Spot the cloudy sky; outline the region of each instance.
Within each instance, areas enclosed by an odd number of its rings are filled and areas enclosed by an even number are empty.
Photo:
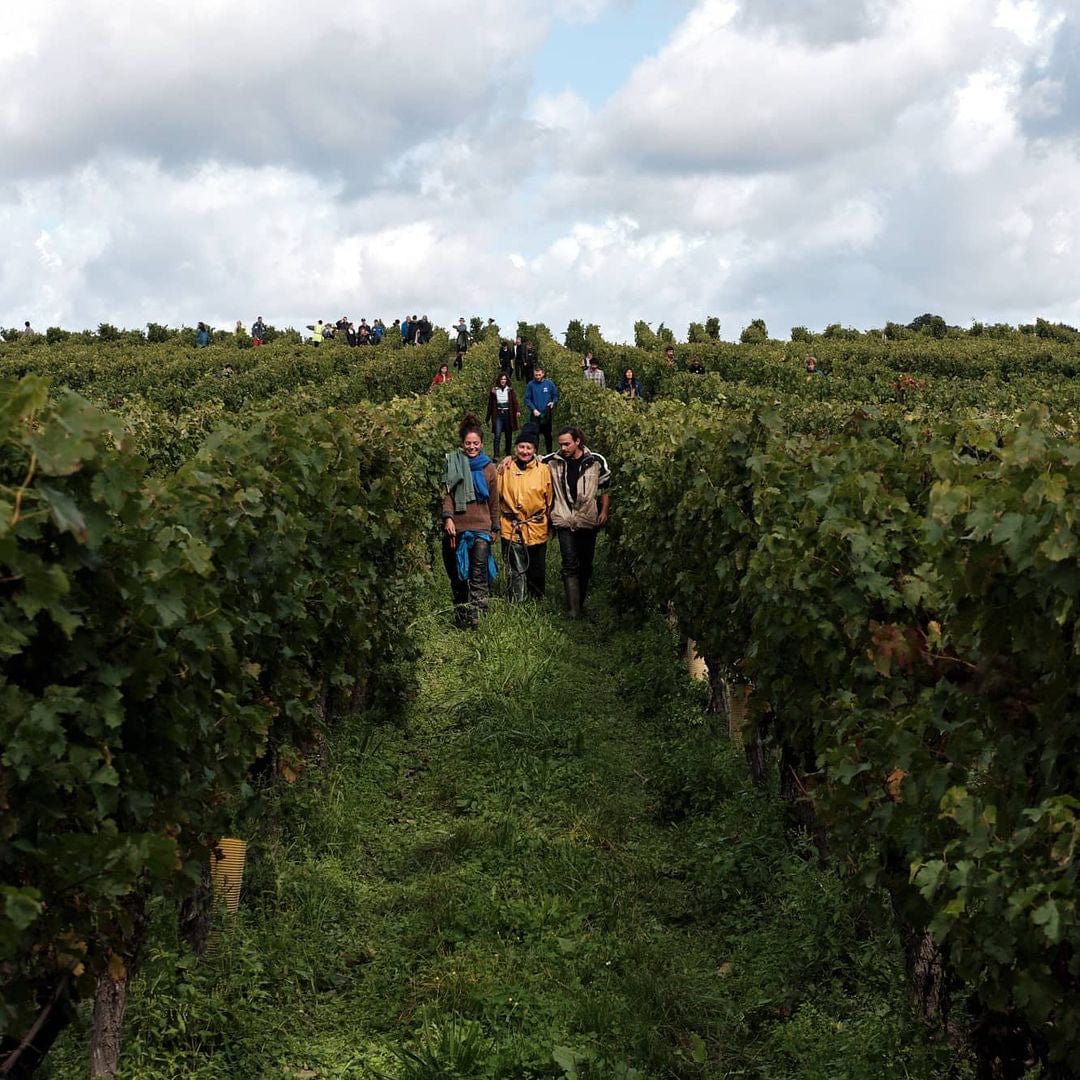
[[[0,20],[0,325],[72,326],[246,321],[299,325],[320,317],[428,314],[444,325],[461,314],[544,321],[560,333],[572,316],[599,323],[608,338],[626,339],[636,318],[673,326],[681,338],[689,321],[716,313],[728,339],[758,316],[780,337],[793,325],[872,327],[933,310],[955,323],[1050,318],[1080,325],[1080,0],[307,0],[3,0]]]

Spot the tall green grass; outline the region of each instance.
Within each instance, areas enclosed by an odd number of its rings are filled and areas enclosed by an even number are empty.
[[[685,679],[670,629],[661,618],[632,623],[619,614],[602,584],[594,617],[581,625],[561,620],[554,604],[513,607],[497,598],[478,632],[451,630],[447,588],[432,584],[417,691],[398,727],[359,719],[331,745],[326,763],[267,795],[243,824],[251,845],[242,911],[223,932],[215,957],[196,962],[176,941],[174,912],[158,910],[151,953],[135,985],[127,1022],[122,1075],[142,1080],[277,1077],[501,1078],[848,1077],[965,1075],[946,1048],[927,1045],[908,1011],[898,949],[883,913],[855,906],[844,885],[788,837],[778,799],[749,785],[740,754],[704,712],[701,688]],[[84,1076],[84,1034],[75,1031],[53,1057],[52,1077]],[[549,595],[558,588],[556,558],[549,572]]]

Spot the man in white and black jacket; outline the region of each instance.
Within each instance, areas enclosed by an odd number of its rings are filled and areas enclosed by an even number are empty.
[[[597,533],[607,522],[610,508],[610,472],[606,459],[586,447],[582,431],[575,427],[565,427],[558,434],[558,451],[542,458],[551,470],[554,490],[554,502],[550,516],[559,542],[568,616],[573,620],[580,617],[587,595],[592,574]]]

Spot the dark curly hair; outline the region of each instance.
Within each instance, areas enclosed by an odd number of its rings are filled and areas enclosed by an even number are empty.
[[[484,435],[484,429],[476,415],[470,412],[464,416],[459,426],[459,441],[463,442],[466,436],[470,433],[476,433],[483,441]]]

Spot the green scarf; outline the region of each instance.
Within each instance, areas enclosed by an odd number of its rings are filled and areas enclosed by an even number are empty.
[[[455,512],[464,512],[468,503],[476,501],[476,495],[469,460],[461,449],[446,454],[446,463],[442,483],[446,490],[454,496]]]

